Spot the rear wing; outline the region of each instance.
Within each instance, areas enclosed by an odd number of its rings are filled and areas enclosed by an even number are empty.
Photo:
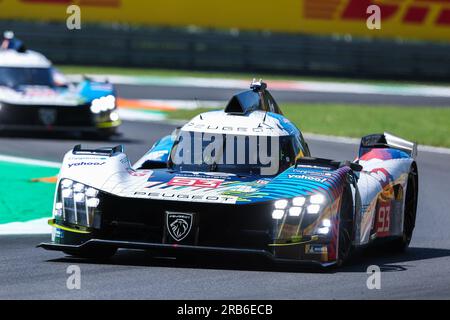
[[[381,134],[375,134],[364,136],[361,141],[359,152],[359,157],[360,157],[369,151],[374,148],[390,148],[400,150],[406,152],[411,158],[415,158],[417,155],[417,144],[398,137],[389,133],[385,133]]]

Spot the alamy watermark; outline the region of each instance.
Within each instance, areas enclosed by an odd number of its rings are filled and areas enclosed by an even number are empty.
[[[369,290],[375,290],[373,289],[380,290],[381,288],[381,270],[379,266],[375,265],[370,265],[367,269],[366,273],[369,275],[366,282],[366,285]]]
[[[69,15],[66,20],[66,23],[67,29],[72,30],[81,30],[81,8],[77,5],[71,5],[67,7],[66,11],[67,15]]]
[[[81,268],[77,265],[71,265],[67,267],[66,272],[69,275],[66,282],[66,286],[68,290],[80,290],[81,288]]]
[[[174,165],[206,165],[214,167],[224,165],[252,166],[259,169],[261,175],[274,175],[278,173],[280,160],[280,137],[276,136],[240,135],[217,133],[209,133],[186,131],[182,131],[179,136],[171,158]]]
[[[367,7],[366,13],[370,15],[367,19],[366,21],[366,25],[369,30],[380,30],[381,28],[381,8],[377,5],[371,5]]]

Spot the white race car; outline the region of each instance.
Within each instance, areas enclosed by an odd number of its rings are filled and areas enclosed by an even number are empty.
[[[54,68],[49,60],[39,53],[29,50],[22,52],[12,49],[1,49],[0,54],[0,130],[33,130],[83,132],[89,132],[102,135],[106,137],[114,134],[121,122],[116,109],[115,91],[113,85],[109,83],[94,82],[86,79],[76,85],[67,82],[64,76]]]
[[[257,255],[280,261],[311,263],[326,266],[344,263],[352,248],[383,240],[391,249],[404,250],[410,242],[415,223],[418,189],[418,174],[415,159],[416,145],[388,134],[376,134],[362,138],[359,156],[354,163],[311,158],[308,146],[298,128],[284,116],[264,83],[253,83],[251,89],[233,96],[224,111],[212,111],[199,115],[171,135],[162,138],[133,167],[121,146],[96,150],[82,149],[80,145],[68,152],[64,159],[55,193],[54,218],[49,221],[54,228],[52,242],[41,244],[44,249],[63,251],[72,255],[99,258],[111,255],[119,248],[144,249],[170,255],[188,254]],[[271,162],[267,162],[266,152],[269,145]]]

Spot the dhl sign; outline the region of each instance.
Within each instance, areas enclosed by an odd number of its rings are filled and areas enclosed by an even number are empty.
[[[317,34],[346,34],[357,36],[416,39],[440,41],[450,41],[450,0],[276,0],[243,1],[239,0],[127,0],[0,0],[0,19],[64,21],[67,17],[66,8],[73,3],[81,7],[82,22],[113,22],[146,25],[165,26],[188,26],[193,25],[210,28],[234,28],[246,30],[266,30],[276,32],[283,32]],[[371,5],[378,5],[381,10],[381,30],[369,30],[365,24],[368,17],[367,8]]]

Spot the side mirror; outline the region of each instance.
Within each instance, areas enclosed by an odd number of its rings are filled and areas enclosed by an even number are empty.
[[[353,171],[357,172],[361,172],[363,169],[363,167],[361,165],[354,162],[352,162],[350,163],[350,167]]]
[[[351,168],[354,172],[358,172],[362,171],[363,167],[357,163],[348,161],[345,161],[341,162],[339,167],[342,167],[347,166]]]

